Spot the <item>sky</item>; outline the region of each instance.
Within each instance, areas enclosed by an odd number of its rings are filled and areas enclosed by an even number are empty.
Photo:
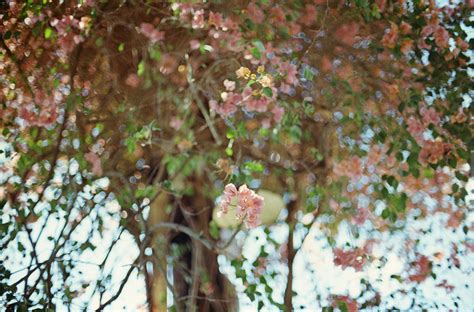
[[[326,299],[330,294],[357,297],[362,293],[369,297],[375,293],[365,290],[362,280],[368,281],[382,296],[381,308],[388,309],[395,308],[408,309],[413,300],[433,309],[437,306],[455,310],[474,310],[474,299],[472,295],[474,286],[474,254],[470,251],[460,258],[460,268],[448,268],[449,262],[435,257],[437,253],[451,253],[453,243],[458,244],[461,253],[466,237],[461,227],[452,230],[444,227],[448,214],[438,213],[431,218],[416,220],[417,208],[409,214],[406,229],[395,233],[380,233],[375,237],[370,224],[366,224],[359,237],[355,238],[349,224],[342,222],[336,238],[336,246],[342,246],[348,243],[352,246],[362,246],[366,239],[374,238],[384,243],[376,244],[372,254],[374,259],[363,272],[357,272],[351,267],[344,269],[333,264],[333,254],[326,238],[324,220],[314,223],[295,260],[295,276],[294,289],[299,295],[295,297],[295,307],[302,307],[299,311],[313,311],[331,303]],[[114,198],[106,198],[108,178],[103,178],[84,188],[80,197],[94,201],[97,213],[104,219],[105,230],[101,236],[96,234],[90,239],[97,247],[94,251],[88,250],[81,255],[75,271],[74,281],[88,283],[97,279],[101,274],[98,267],[112,241],[119,234],[120,206]],[[438,279],[428,278],[418,286],[416,295],[412,290],[413,284],[399,282],[394,276],[407,277],[407,262],[403,244],[407,237],[418,237],[421,230],[428,231],[420,239],[418,252],[429,256],[434,265],[433,271]],[[111,275],[111,290],[116,290],[127,270],[139,252],[131,235],[124,232],[111,254],[102,276]],[[120,296],[106,311],[133,311],[146,310],[144,306],[146,292],[142,276],[133,274]],[[249,232],[247,236],[241,233],[230,248],[229,255],[241,253],[252,262],[258,254],[262,243],[269,253],[279,254],[270,244],[265,244],[264,232],[261,227]],[[15,249],[11,248],[1,252],[0,261],[13,272],[12,282],[21,277],[30,258],[15,256]],[[56,237],[64,219],[49,218],[43,238],[38,245],[40,262],[48,258],[52,245],[47,236]],[[240,294],[241,311],[256,311],[256,303],[252,303],[243,293],[244,288],[241,282],[235,279],[235,273],[225,256],[220,256],[221,271],[229,276]],[[281,302],[286,280],[286,267],[276,263],[274,270],[280,273],[272,283],[275,294],[274,299]],[[94,309],[99,305],[98,295],[91,296],[91,286],[74,300],[74,307]],[[284,210],[279,222],[271,227],[271,237],[280,244],[285,242],[288,230],[284,223]],[[74,161],[67,162],[62,160],[57,168],[54,181],[61,183],[61,174],[68,173],[73,176],[77,174],[78,166]],[[92,226],[92,222],[83,222],[72,238],[84,242]],[[468,203],[474,203],[474,178],[468,182]],[[455,288],[450,292],[435,286],[445,279]],[[0,156],[0,165],[6,165],[15,158],[14,152],[8,159],[3,152]],[[13,215],[13,211],[4,206],[2,217],[3,222]],[[468,226],[474,224],[474,212],[469,210],[465,222]],[[42,222],[37,222],[32,225],[33,235],[37,235]],[[0,183],[4,182],[12,172],[0,172]],[[295,246],[301,246],[301,229],[295,236]],[[267,302],[263,311],[279,311]],[[53,199],[54,192],[48,190],[45,194],[46,198]],[[27,238],[20,235],[19,240],[28,246]],[[57,299],[58,310],[67,309]],[[8,149],[6,143],[0,141],[0,149]],[[467,235],[468,240],[474,240],[473,232]],[[230,232],[223,230],[223,238]],[[48,209],[44,205],[37,209]],[[453,306],[455,301],[459,306]]]

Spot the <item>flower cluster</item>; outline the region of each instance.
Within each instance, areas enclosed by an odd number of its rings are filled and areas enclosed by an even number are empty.
[[[243,220],[247,228],[254,228],[261,224],[260,216],[262,211],[264,201],[263,197],[258,195],[252,190],[245,185],[240,186],[238,190],[234,184],[231,183],[226,185],[223,193],[223,197],[220,203],[220,210],[218,213],[218,217],[228,213],[229,207],[235,203],[236,207],[236,218],[239,220]]]
[[[444,142],[439,138],[433,141],[428,141],[422,148],[419,155],[419,159],[421,163],[426,164],[435,164],[445,157],[445,155],[451,151],[452,145]]]
[[[284,109],[275,103],[276,97],[278,91],[274,84],[274,80],[273,76],[265,72],[264,66],[259,66],[255,74],[248,67],[241,67],[236,72],[237,78],[243,79],[248,81],[242,92],[235,92],[236,82],[229,80],[225,80],[224,84],[226,91],[221,93],[222,104],[218,104],[215,100],[210,101],[210,108],[225,118],[237,112],[239,105],[246,112],[250,113],[254,112],[263,113],[269,111],[273,114],[273,121],[278,124],[283,117]],[[270,119],[267,119],[262,122],[267,129],[270,125]]]
[[[141,23],[140,28],[140,32],[146,37],[153,43],[155,43],[163,40],[164,38],[164,32],[162,31],[158,31],[153,24],[147,23]]]
[[[334,265],[340,265],[344,270],[348,267],[353,267],[357,271],[362,271],[363,267],[367,262],[367,254],[368,252],[366,247],[364,248],[357,248],[349,250],[345,250],[338,248],[334,248]]]
[[[66,54],[71,52],[77,44],[84,41],[84,37],[82,32],[87,31],[90,26],[91,20],[89,17],[84,17],[80,20],[75,18],[71,15],[67,16],[63,16],[60,20],[56,18],[51,19],[50,25],[55,28],[57,37],[57,42],[60,47]],[[45,37],[50,37],[52,33],[52,29],[50,33],[45,30]]]

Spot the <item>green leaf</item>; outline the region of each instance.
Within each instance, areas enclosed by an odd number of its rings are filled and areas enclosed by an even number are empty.
[[[44,35],[45,39],[48,39],[52,37],[53,33],[53,29],[49,27],[47,27],[44,31]]]
[[[272,89],[269,87],[264,87],[262,91],[265,96],[271,98],[273,95]]]
[[[348,312],[348,308],[346,302],[342,301],[338,301],[338,307],[341,311],[342,312]]]
[[[454,157],[450,157],[452,158],[448,159],[448,165],[452,168],[456,168],[457,166],[457,159]]]
[[[244,164],[244,169],[245,169],[251,172],[262,172],[264,171],[264,167],[261,163],[254,161],[249,161]]]
[[[8,32],[7,30],[3,36],[4,41],[5,40],[9,40],[11,38],[12,34],[12,33],[9,29]]]
[[[162,185],[164,189],[169,190],[173,189],[172,188],[172,184],[171,181],[167,180],[163,181]]]
[[[124,144],[125,144],[127,148],[127,152],[129,153],[133,153],[135,151],[136,145],[136,141],[134,137],[129,137],[125,139]]]
[[[263,44],[260,40],[255,40],[254,42],[254,46],[260,51],[262,52],[265,51],[265,48]]]
[[[98,37],[95,42],[96,46],[98,47],[102,47],[104,43],[104,39],[102,37]]]
[[[150,51],[150,56],[153,60],[157,61],[160,61],[161,57],[161,51],[156,48],[155,48]]]
[[[144,74],[145,70],[145,65],[144,61],[141,61],[138,65],[137,74],[138,76],[142,76]]]
[[[247,296],[253,301],[255,300],[256,289],[257,285],[255,284],[249,284],[245,291],[244,291]]]
[[[404,212],[406,208],[406,202],[407,198],[406,194],[403,193],[401,196],[394,197],[393,201],[394,207],[397,212]]]
[[[217,224],[213,219],[209,224],[209,233],[211,236],[213,238],[217,240],[219,237],[219,228]]]
[[[251,53],[256,59],[260,59],[261,57],[261,53],[258,48],[254,47],[255,48],[251,48]]]
[[[236,131],[232,129],[228,129],[226,133],[226,137],[229,139],[235,139],[236,137]]]
[[[308,81],[312,81],[314,77],[313,73],[308,69],[310,68],[305,67],[303,71],[303,77]]]
[[[143,188],[137,188],[135,191],[135,197],[138,198],[153,198],[156,193],[156,188],[153,186],[150,185]]]

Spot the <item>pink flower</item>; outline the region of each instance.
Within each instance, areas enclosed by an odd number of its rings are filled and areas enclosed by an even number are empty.
[[[200,9],[202,10],[198,10],[195,12],[194,13],[192,21],[192,27],[193,29],[204,28],[205,24],[204,14],[204,10]]]
[[[383,36],[382,40],[382,44],[387,47],[390,48],[394,48],[396,44],[397,43],[399,30],[397,25],[392,23],[390,30]]]
[[[353,22],[353,23],[344,24],[338,28],[338,29],[335,34],[335,38],[337,38],[342,42],[347,45],[351,45],[354,44],[357,39],[357,35],[359,31],[359,25]]]
[[[356,225],[360,225],[360,226],[364,225],[365,221],[370,217],[370,211],[366,208],[359,208],[357,209],[357,213],[353,218],[353,220]]]
[[[74,48],[75,47],[75,43],[74,36],[67,35],[60,37],[58,40],[58,44],[63,51],[67,53],[71,52]]]
[[[425,49],[429,50],[431,47],[432,46],[428,44],[424,41],[426,40],[420,39],[418,43],[418,47],[421,49]]]
[[[189,42],[191,50],[195,50],[199,49],[200,45],[200,42],[197,40],[194,39]]]
[[[180,118],[174,117],[173,117],[170,122],[170,126],[177,131],[178,130],[180,129],[184,122]]]
[[[301,25],[293,21],[294,22],[290,22],[287,26],[288,26],[289,33],[294,36],[300,33],[301,31]]]
[[[442,49],[444,49],[448,47],[449,45],[449,34],[447,30],[443,27],[439,25],[434,33],[435,42],[438,47]]]
[[[156,30],[153,24],[147,23],[141,23],[140,28],[140,32],[149,39],[153,43],[155,43],[164,39],[164,32]]]
[[[264,118],[266,119],[263,119],[261,123],[262,127],[262,128],[266,129],[270,128],[271,124],[271,120],[268,118]]]
[[[218,104],[216,100],[210,100],[209,103],[209,108],[212,110],[217,112],[218,108]]]
[[[350,250],[343,250],[339,248],[334,248],[334,264],[339,265],[344,269],[348,267],[353,267],[357,271],[362,271],[363,268],[367,260],[367,251],[361,248],[357,248]]]
[[[426,109],[425,107],[420,110],[420,113],[422,116],[423,123],[426,125],[432,124],[436,126],[439,125],[440,121],[440,117],[437,111],[432,107],[428,109]]]
[[[224,105],[220,106],[220,108],[218,111],[219,114],[224,118],[228,117],[237,111],[237,107],[231,102],[227,101],[229,102],[225,102]]]
[[[428,141],[422,148],[419,154],[419,159],[421,163],[426,164],[430,163],[431,164],[435,164],[441,160],[445,155],[447,153],[451,150],[452,146],[450,144],[442,142],[441,140],[437,140],[433,141]]]
[[[160,61],[159,68],[160,72],[166,75],[170,74],[176,70],[178,66],[178,62],[175,57],[169,54],[163,54]]]
[[[232,197],[237,195],[238,193],[237,189],[234,184],[230,183],[231,184],[226,185],[224,191],[224,195],[227,197]]]
[[[402,34],[406,35],[411,33],[412,29],[412,26],[409,24],[405,22],[402,22],[400,25],[400,29]]]
[[[409,39],[405,39],[401,44],[400,49],[402,53],[406,54],[410,53],[413,49],[413,41]]]
[[[261,211],[263,207],[264,198],[256,194],[253,190],[248,189],[248,188],[244,183],[239,189],[238,199],[237,210],[236,214],[239,219],[244,219],[244,223],[246,224],[247,228],[252,228],[257,227],[261,223],[260,218]]]
[[[218,105],[216,101],[212,99],[209,103],[210,107],[210,109],[214,111],[220,115],[224,118],[228,117],[237,111],[237,106],[242,100],[242,95],[231,92],[227,92],[229,93],[225,93],[225,101],[222,105]]]
[[[333,64],[331,58],[327,55],[323,55],[321,59],[321,63],[320,67],[322,71],[326,73],[332,70],[333,68]]]
[[[274,22],[278,25],[282,25],[286,23],[286,17],[284,12],[282,8],[280,7],[273,7],[270,11]]]
[[[386,6],[386,0],[376,0],[375,2],[377,5],[380,11],[383,12],[385,10]]]
[[[252,95],[253,91],[251,87],[245,87],[242,93],[243,100],[245,100],[249,99]]]
[[[335,297],[334,296],[332,305],[334,308],[338,308],[340,303],[340,302],[344,302],[347,308],[347,311],[350,312],[356,312],[359,310],[357,301],[353,299],[348,296],[342,296],[340,295]]]
[[[272,110],[273,116],[274,114],[273,118],[276,123],[279,123],[282,119],[284,111],[284,108],[279,106],[275,106]]]
[[[236,30],[239,28],[239,24],[230,17],[226,17],[222,25],[222,29],[225,31],[230,30]]]
[[[231,183],[226,185],[223,193],[223,197],[220,203],[220,210],[218,213],[218,218],[224,214],[228,213],[228,209],[232,199],[237,198],[236,211],[236,217],[244,222],[247,228],[254,228],[261,224],[260,215],[263,207],[264,199],[244,184],[237,190],[234,184]]]
[[[423,281],[428,277],[431,272],[431,266],[428,257],[422,255],[414,262],[413,267],[413,271],[415,272],[409,276],[409,280],[414,282],[418,282],[419,283]]]
[[[268,98],[264,97],[263,97],[256,99],[252,99],[248,101],[245,102],[245,106],[246,110],[250,112],[254,111],[261,112],[266,112],[268,108],[269,102]]]
[[[235,88],[235,82],[230,80],[226,80],[228,79],[224,80],[224,85],[226,90],[229,91],[233,91]]]
[[[223,193],[223,198],[220,203],[220,210],[218,213],[218,217],[228,213],[228,208],[231,202],[231,201],[238,193],[237,189],[234,184],[231,183],[226,185]]]
[[[305,25],[306,26],[311,26],[316,21],[317,17],[317,11],[315,6],[307,4],[305,7],[305,14],[302,16],[300,18],[301,23]]]
[[[97,176],[101,176],[103,172],[103,171],[100,158],[97,154],[93,152],[90,152],[86,154],[85,153],[84,158],[92,165],[92,169],[91,170],[93,174]]]
[[[282,93],[289,94],[290,94],[291,90],[291,89],[290,85],[283,83],[282,82],[279,88],[279,89]]]
[[[408,124],[408,130],[412,136],[419,144],[423,142],[423,133],[425,129],[425,128],[419,120],[413,117],[410,117],[407,122]]]
[[[337,177],[345,176],[349,177],[352,181],[356,181],[357,180],[361,177],[363,173],[363,169],[362,162],[360,158],[356,156],[352,156],[351,158],[345,159],[335,164],[333,169],[334,173]]]
[[[250,3],[247,8],[249,17],[253,22],[257,24],[261,24],[263,22],[264,18],[265,17],[263,12],[256,4],[252,3]]]
[[[217,13],[211,12],[209,14],[208,24],[211,25],[215,26],[217,28],[223,27],[224,23],[223,23],[224,21],[221,13]]]
[[[458,37],[456,40],[456,43],[462,51],[465,51],[469,48],[469,44],[465,41]]]
[[[126,84],[131,87],[134,88],[138,87],[140,81],[139,77],[135,74],[130,74],[125,81]]]
[[[421,32],[420,35],[422,38],[426,38],[432,34],[435,31],[436,27],[432,25],[428,25],[424,27]]]
[[[296,65],[292,64],[289,63],[289,62],[285,62],[281,64],[280,69],[283,73],[286,73],[286,81],[289,85],[290,84],[296,85],[298,83],[297,72],[298,74]]]

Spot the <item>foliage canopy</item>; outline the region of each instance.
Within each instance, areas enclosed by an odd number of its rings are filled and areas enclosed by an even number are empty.
[[[437,280],[437,267],[448,266],[450,272],[471,272],[467,258],[473,253],[472,216],[466,199],[467,165],[473,149],[472,128],[472,2],[442,5],[433,1],[338,0],[169,2],[142,0],[120,1],[9,1],[1,6],[0,83],[0,132],[1,269],[0,274],[1,303],[13,309],[62,307],[104,309],[118,299],[132,275],[138,272],[146,287],[146,308],[162,312],[168,302],[174,310],[224,311],[238,309],[238,299],[244,296],[256,309],[305,310],[294,282],[297,258],[317,230],[332,252],[334,264],[345,270],[367,273],[374,268],[382,270],[388,260],[380,250],[397,251],[405,270],[389,277],[401,285],[400,295],[408,293],[430,280],[452,301],[433,302],[416,295],[406,308],[459,307],[459,296],[450,280]],[[393,308],[379,288],[368,278],[361,280],[365,290],[355,296],[312,290],[314,307],[350,311],[370,307]],[[116,282],[112,252],[126,234],[135,240],[136,252],[124,275]],[[425,249],[424,237],[437,232],[454,233],[438,250]],[[239,250],[245,237],[257,233],[265,243],[253,244],[253,257]],[[93,256],[96,276],[83,278],[81,264]],[[222,222],[222,214],[238,219],[234,224]],[[343,230],[348,228],[353,240],[344,239]],[[103,257],[95,249],[105,249]],[[388,240],[397,240],[397,248]]]

